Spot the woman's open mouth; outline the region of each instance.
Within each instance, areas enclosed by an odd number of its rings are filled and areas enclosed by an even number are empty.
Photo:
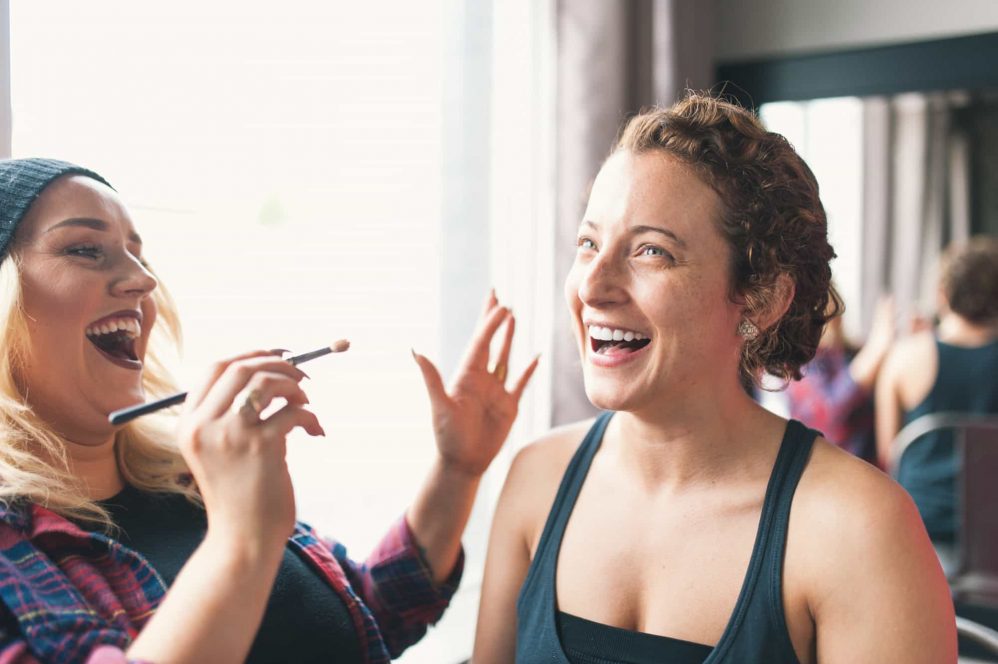
[[[598,355],[611,356],[617,356],[636,352],[646,346],[652,341],[642,333],[624,329],[596,326],[588,326],[591,349]]]
[[[97,349],[101,354],[114,363],[127,369],[142,369],[135,347],[141,330],[140,322],[133,317],[126,317],[122,316],[103,319],[90,325],[86,331],[87,338]]]

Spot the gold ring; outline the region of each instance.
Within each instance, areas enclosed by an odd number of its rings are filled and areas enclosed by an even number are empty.
[[[252,389],[246,396],[240,410],[252,415],[254,420],[259,420],[259,416],[263,409],[263,405],[260,403],[261,395],[260,391],[256,389]]]
[[[493,373],[499,382],[501,383],[505,381],[507,368],[505,364],[498,364]]]

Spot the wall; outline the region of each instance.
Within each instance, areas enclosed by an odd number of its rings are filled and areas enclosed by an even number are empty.
[[[959,0],[943,3],[938,0],[801,0],[715,0],[717,9],[716,40],[718,62],[731,62],[771,56],[815,52],[935,39],[978,33],[998,31],[998,3],[994,0]]]

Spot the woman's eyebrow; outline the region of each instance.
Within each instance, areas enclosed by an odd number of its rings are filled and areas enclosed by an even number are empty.
[[[45,231],[47,233],[60,228],[71,227],[84,227],[103,232],[107,232],[109,228],[109,224],[101,219],[82,217],[80,218],[70,218],[53,225]],[[133,231],[129,235],[129,240],[142,245],[141,237]]]
[[[670,230],[658,226],[642,225],[630,227],[630,232],[635,235],[648,232],[658,233],[664,235],[669,238],[681,248],[686,248],[686,244],[680,237]]]
[[[647,232],[659,233],[669,238],[681,248],[686,249],[686,243],[677,235],[672,231],[668,229],[656,226],[646,225],[629,226],[628,230],[632,235],[636,235]],[[584,220],[581,226],[587,226],[599,231],[599,224],[589,220]]]

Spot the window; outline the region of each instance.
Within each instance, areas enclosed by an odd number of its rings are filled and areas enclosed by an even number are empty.
[[[553,240],[550,159],[553,43],[550,2],[453,0],[343,4],[298,0],[281,4],[228,0],[150,4],[125,1],[9,3],[0,0],[0,12],[9,12],[12,157],[49,156],[81,163],[104,175],[121,193],[146,244],[146,255],[179,304],[186,340],[177,376],[182,385],[193,385],[209,362],[255,346],[310,350],[342,337],[352,340],[351,351],[310,364],[307,392],[330,437],[317,440],[293,434],[288,453],[301,518],[344,543],[361,560],[413,498],[434,454],[428,401],[410,347],[435,359],[445,374],[454,369],[488,286],[495,285],[519,315],[513,372],[550,345],[550,281],[543,262],[532,263]],[[469,656],[491,513],[514,449],[548,425],[546,390],[528,389],[510,444],[487,475],[464,540],[469,560],[461,590],[438,628],[400,660],[407,663],[459,661]],[[533,383],[549,383],[543,364]]]
[[[837,254],[832,266],[836,286],[847,304],[844,322],[848,335],[854,339],[863,339],[864,333],[859,324],[862,255],[863,183],[863,110],[861,98],[845,97],[801,102],[778,102],[761,105],[760,116],[767,128],[785,136],[811,168],[819,184],[821,199],[827,214],[829,239]]]

